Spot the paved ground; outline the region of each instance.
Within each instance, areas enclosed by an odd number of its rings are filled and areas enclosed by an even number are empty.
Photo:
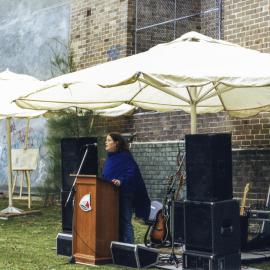
[[[182,270],[182,258],[181,253],[182,255],[182,249],[176,248],[175,251],[175,256],[176,257],[172,256],[171,249],[169,248],[162,248],[160,251],[160,257],[158,265],[155,266],[156,268],[172,270]],[[245,252],[241,253],[241,258],[242,262],[261,260],[268,258],[269,260],[270,256],[270,250],[264,250],[262,251],[255,251]],[[248,270],[258,270],[260,269],[251,268],[247,268],[246,266],[241,269]]]

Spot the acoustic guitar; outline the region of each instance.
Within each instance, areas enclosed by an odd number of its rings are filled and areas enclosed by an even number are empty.
[[[151,243],[158,244],[165,244],[163,243],[167,240],[168,234],[168,222],[169,218],[168,207],[168,192],[173,180],[173,176],[172,176],[168,178],[167,189],[166,195],[163,201],[163,206],[161,210],[159,210],[156,216],[156,219],[150,230],[150,239]]]
[[[179,152],[177,157],[178,163],[178,169],[174,176],[170,176],[168,180],[167,189],[166,195],[163,202],[163,207],[157,214],[155,222],[152,227],[150,233],[150,241],[155,244],[164,244],[168,238],[169,232],[168,226],[169,216],[168,202],[170,193],[174,187],[177,180],[178,180],[178,186],[174,199],[175,201],[179,195],[180,192],[184,185],[184,180],[185,178],[182,172],[183,166],[185,159],[185,152],[180,161],[180,157]]]

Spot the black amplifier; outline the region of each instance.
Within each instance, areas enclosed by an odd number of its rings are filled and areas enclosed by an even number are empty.
[[[250,210],[248,211],[249,217],[249,218],[254,219],[261,220],[270,221],[270,210]]]
[[[223,255],[214,255],[210,253],[201,252],[189,251],[184,251],[183,256],[183,269],[202,270],[240,270],[241,268],[241,256],[240,252]]]

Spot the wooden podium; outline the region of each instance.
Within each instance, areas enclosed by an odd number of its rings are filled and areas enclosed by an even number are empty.
[[[74,215],[73,216],[73,249],[72,253],[76,263],[87,264],[103,264],[112,262],[110,247],[111,241],[118,240],[118,190],[112,184],[92,175],[80,175],[77,179],[75,187]]]

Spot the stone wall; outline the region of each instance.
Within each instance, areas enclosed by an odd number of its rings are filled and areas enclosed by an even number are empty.
[[[0,72],[8,68],[14,72],[28,74],[44,80],[52,77],[51,60],[54,56],[53,51],[59,56],[66,52],[64,47],[67,45],[69,37],[70,0],[49,0],[45,1],[39,0],[34,1],[28,0],[16,0],[10,1],[0,0],[1,11],[0,18],[0,42],[1,46],[0,55],[1,60],[0,65]],[[60,75],[59,71],[53,75]],[[61,42],[65,46],[59,46]]]
[[[65,47],[68,43],[69,37],[70,11],[70,0],[11,0],[13,1],[0,0],[1,11],[0,14],[0,71],[2,72],[8,68],[12,72],[28,74],[44,80],[52,77],[51,60],[54,57],[53,50],[58,56],[65,55],[66,51]],[[30,121],[29,148],[39,148],[39,157],[37,169],[31,173],[31,186],[37,186],[42,185],[47,173],[47,155],[44,143],[46,135],[46,130],[44,127],[47,120],[38,118]],[[0,184],[1,190],[6,190],[7,180],[7,149],[6,130],[5,119],[0,122]],[[12,149],[23,148],[25,139],[27,125],[25,120],[18,120],[11,120],[11,133]],[[58,69],[58,74],[55,70],[55,76],[60,74]],[[64,46],[59,46],[61,42]]]

